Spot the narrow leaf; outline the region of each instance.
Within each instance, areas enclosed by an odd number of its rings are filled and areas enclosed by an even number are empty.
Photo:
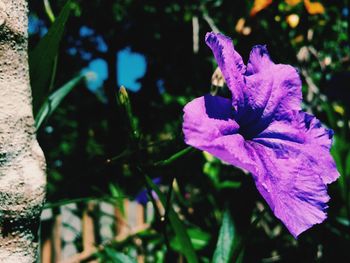
[[[55,21],[55,15],[54,15],[50,5],[49,0],[44,0],[44,5],[45,11],[48,17],[52,23]]]
[[[218,189],[230,189],[228,188],[236,189],[240,187],[241,186],[241,182],[229,181],[226,181],[219,183],[218,187],[220,188]]]
[[[44,120],[45,120],[54,112],[61,102],[72,90],[84,77],[84,75],[79,75],[73,79],[68,82],[60,88],[50,95],[46,102],[42,105],[38,113],[35,117],[36,130],[37,129],[38,130],[42,124]]]
[[[169,210],[168,213],[169,220],[172,227],[176,235],[176,236],[180,243],[180,250],[186,258],[188,263],[198,263],[198,260],[194,250],[193,245],[186,230],[184,226],[171,206],[168,207]],[[159,198],[159,199],[164,207],[166,207],[166,198],[164,195],[148,176],[146,176],[146,179],[147,183],[152,190],[155,191]]]
[[[345,162],[345,171],[344,175],[346,176],[350,176],[350,151],[348,151],[346,155]]]
[[[122,190],[118,186],[113,184],[109,184],[109,188],[111,193],[112,198],[115,200],[115,203],[117,207],[122,214],[124,217],[125,215],[124,203],[123,200],[125,199],[125,195],[124,195]]]
[[[53,71],[53,64],[58,51],[60,41],[62,37],[65,25],[70,13],[70,0],[68,0],[62,10],[60,14],[52,25],[48,32],[40,41],[33,51],[29,55],[30,75],[33,98],[33,109],[36,114],[40,106],[43,102],[47,93]]]
[[[331,153],[335,161],[338,170],[341,175],[338,181],[340,192],[342,196],[345,201],[347,200],[347,187],[348,189],[347,182],[347,166],[346,168],[347,164],[348,163],[344,163],[343,156],[345,156],[347,152],[348,146],[348,144],[340,137],[336,135],[335,135],[333,139],[333,145],[331,149]],[[345,161],[346,162],[347,161],[347,157]],[[350,161],[349,164],[350,166]]]
[[[209,233],[203,231],[199,228],[191,228],[187,229],[187,231],[188,234],[195,250],[200,250],[204,248],[208,243],[211,237]],[[175,237],[172,241],[171,239],[171,245],[174,250],[179,251],[180,251],[181,246],[181,242],[176,238]]]
[[[117,251],[111,248],[105,247],[105,251],[110,260],[114,263],[136,263],[136,260],[125,254]]]
[[[216,248],[214,254],[212,263],[226,263],[230,262],[230,257],[233,251],[234,244],[235,240],[235,231],[234,224],[229,211],[227,210],[226,210],[223,217],[222,224],[220,229],[219,236]]]

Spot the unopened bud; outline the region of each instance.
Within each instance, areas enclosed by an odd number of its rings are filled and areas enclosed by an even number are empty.
[[[122,105],[123,104],[128,103],[129,99],[128,94],[125,87],[123,86],[121,86],[119,92],[119,99]]]

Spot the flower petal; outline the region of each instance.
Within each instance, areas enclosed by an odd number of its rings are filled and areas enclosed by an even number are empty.
[[[295,111],[285,115],[284,119],[272,122],[269,127],[257,136],[253,140],[273,149],[277,153],[283,154],[292,158],[298,158],[299,153],[303,155],[310,161],[311,169],[320,176],[324,184],[328,184],[336,180],[340,175],[337,170],[335,162],[330,153],[331,144],[332,144],[333,131],[325,128],[321,124],[319,120],[310,114],[300,111]]]
[[[253,88],[256,87],[256,82],[270,83],[270,89],[263,89],[264,93],[269,94],[267,104],[266,102],[263,118],[269,116],[277,111],[281,113],[292,110],[300,110],[301,108],[302,95],[301,86],[301,82],[298,71],[293,66],[282,64],[276,64],[272,62],[268,53],[266,46],[260,46],[256,46],[252,49],[248,63],[247,70],[247,84],[248,97],[261,91],[260,90],[252,89],[249,84],[254,82]]]
[[[323,222],[326,218],[327,203],[329,199],[326,189],[326,185],[322,181],[320,177],[313,168],[314,166],[313,161],[309,160],[304,154],[298,154],[297,157],[291,158],[276,153],[273,149],[255,142],[254,147],[257,154],[260,158],[261,162],[259,166],[260,171],[253,173],[257,188],[272,209],[276,217],[280,219],[295,238],[300,234],[314,225]]]
[[[326,191],[326,185],[336,180],[339,176],[334,160],[330,154],[333,132],[323,127],[319,121],[313,116],[307,113],[300,111],[291,111],[278,120],[274,120],[267,128],[252,140],[255,149],[261,160],[259,167],[260,171],[254,175],[257,187],[259,191],[268,203],[276,215],[286,226],[295,237],[315,224],[320,223],[326,218],[325,210],[327,207],[326,203],[329,198]]]
[[[239,128],[238,124],[232,119],[232,107],[231,100],[217,96],[206,95],[195,99],[186,105],[184,109],[184,115],[183,130],[185,137],[185,143],[201,150],[206,151],[226,162],[244,169],[255,170],[255,163],[257,158],[254,154],[254,150],[251,147],[238,132]]]
[[[244,110],[238,113],[236,120],[250,133],[255,134],[260,132],[267,127],[272,120],[291,110],[300,110],[302,97],[301,88],[301,81],[298,73],[295,68],[288,65],[280,64],[274,64],[270,58],[266,46],[255,46],[251,52],[247,68],[246,77],[246,87],[244,90],[244,99],[246,104]]]
[[[233,134],[237,132],[239,125],[232,119],[232,111],[231,100],[217,96],[206,95],[201,97],[200,97],[193,100],[186,105],[184,109],[184,115],[183,130],[185,137],[185,143],[192,145],[199,145],[208,143],[217,138],[229,134]]]
[[[232,43],[231,39],[219,33],[215,33],[211,32],[206,34],[206,43],[212,50],[216,60],[222,72],[228,86],[232,93],[232,99],[233,105],[235,109],[243,102],[243,97],[244,79],[243,75],[246,70],[246,66],[245,66],[241,57],[235,50]]]

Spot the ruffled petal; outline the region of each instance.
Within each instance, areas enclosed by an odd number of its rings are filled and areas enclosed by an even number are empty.
[[[291,158],[298,158],[299,153],[303,155],[309,160],[311,169],[320,176],[324,184],[328,184],[336,180],[340,175],[337,170],[335,162],[330,153],[331,144],[332,144],[333,131],[322,126],[319,120],[310,114],[300,111],[293,111],[285,115],[283,119],[271,123],[268,128],[254,138],[253,141],[258,142],[274,150],[278,154],[288,156]]]
[[[215,139],[209,143],[205,144],[197,145],[189,144],[201,150],[206,151],[223,161],[239,168],[247,170],[255,174],[258,170],[257,163],[260,160],[250,142],[246,141],[240,134],[231,134],[233,135],[222,136]]]
[[[231,91],[233,100],[232,99],[233,106],[236,110],[243,102],[244,77],[243,76],[246,70],[246,66],[245,66],[241,57],[235,50],[232,43],[231,39],[219,33],[215,33],[211,32],[206,34],[206,43],[212,50],[216,60],[222,72],[228,87]]]
[[[264,107],[262,118],[266,118],[272,115],[280,114],[292,110],[300,110],[301,108],[302,94],[300,77],[297,70],[293,67],[289,65],[279,64],[274,64],[271,60],[267,50],[266,46],[255,46],[252,50],[250,56],[246,75],[247,85],[246,89],[248,97],[264,92],[268,99]],[[269,90],[266,86],[261,90],[257,88],[257,82],[259,83],[263,82],[264,84],[269,83]],[[252,89],[250,86],[252,83]]]
[[[231,100],[217,96],[206,95],[195,99],[188,103],[184,108],[184,113],[183,130],[185,137],[185,143],[192,145],[199,145],[209,143],[218,137],[236,133],[239,127],[232,117],[232,111]]]
[[[323,127],[319,121],[313,116],[307,113],[300,111],[291,111],[281,116],[280,120],[275,120],[262,132],[251,140],[255,149],[261,160],[258,173],[253,173],[256,183],[258,189],[276,215],[286,226],[295,237],[315,224],[321,223],[326,217],[327,202],[329,199],[326,185],[336,180],[339,176],[334,160],[330,154],[333,132]]]
[[[277,218],[281,220],[293,236],[296,237],[300,234],[314,225],[323,222],[326,218],[327,203],[329,199],[327,192],[326,186],[321,179],[319,174],[314,169],[314,163],[301,153],[295,153],[294,158],[287,157],[290,155],[282,156],[272,149],[256,142],[254,146],[256,153],[260,157],[259,171],[253,174],[257,188],[260,193],[268,203]]]
[[[267,50],[266,45],[257,45],[252,48],[252,49],[250,53],[249,60],[247,66],[246,74],[247,76],[259,73],[259,72],[264,71],[271,66],[275,65],[271,60],[269,54]]]
[[[244,109],[239,112],[236,119],[252,137],[267,127],[272,120],[277,118],[290,110],[300,110],[302,97],[301,88],[301,81],[298,73],[296,69],[288,65],[278,64],[274,64],[270,58],[266,46],[255,46],[251,52],[248,64],[245,78],[246,86],[244,90],[244,95],[245,105]]]
[[[258,190],[267,202],[275,214],[295,237],[312,226],[325,220],[328,199],[327,185],[339,177],[333,158],[330,154],[333,132],[324,128],[314,116],[300,111],[300,106],[302,98],[301,83],[298,72],[290,65],[274,64],[271,60],[265,46],[257,46],[252,49],[247,69],[244,64],[241,57],[234,49],[231,39],[220,34],[208,33],[205,41],[212,50],[228,86],[232,93],[232,100],[208,95],[194,100],[185,106],[183,129],[186,143],[194,147],[208,152],[228,163],[251,172],[254,178]]]
[[[206,151],[226,162],[241,168],[246,169],[251,171],[255,169],[257,158],[252,148],[238,132],[239,128],[238,124],[232,119],[232,109],[231,100],[217,96],[206,95],[195,99],[185,106],[184,111],[183,132],[185,136],[185,143],[201,150]]]

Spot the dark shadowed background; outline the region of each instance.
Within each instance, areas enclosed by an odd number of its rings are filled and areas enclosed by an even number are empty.
[[[232,216],[232,238],[239,245],[239,262],[350,262],[348,250],[350,243],[350,201],[349,197],[350,155],[349,125],[350,83],[349,0],[339,0],[314,2],[293,0],[245,0],[239,1],[213,0],[203,1],[72,0],[69,4],[71,9],[58,52],[49,86],[44,92],[46,97],[79,74],[85,74],[87,79],[79,82],[65,98],[49,119],[45,119],[38,132],[38,138],[46,156],[48,168],[47,208],[58,216],[60,204],[75,203],[79,215],[85,210],[88,203],[95,200],[108,200],[117,206],[121,196],[145,205],[151,202],[146,190],[145,174],[151,177],[166,197],[165,211],[172,206],[187,230],[199,262],[212,262],[225,210]],[[342,177],[329,187],[330,200],[327,221],[303,233],[296,241],[274,216],[257,191],[250,175],[199,151],[180,152],[185,148],[182,131],[183,106],[194,98],[210,92],[214,88],[210,80],[217,65],[210,50],[205,44],[204,37],[208,31],[219,31],[231,37],[236,49],[246,61],[253,45],[265,43],[274,62],[294,65],[299,71],[303,82],[304,110],[311,112],[336,132],[332,152]],[[186,262],[186,254],[181,247],[176,230],[163,215],[155,213],[148,228],[123,241],[106,242],[98,252],[91,254],[90,259],[98,259],[102,262],[134,262],[137,253],[138,262]],[[30,50],[33,50],[51,26],[54,17],[58,17],[65,3],[61,0],[45,1],[29,1],[30,11],[29,18]],[[122,84],[126,88],[130,102],[126,108],[118,89]],[[43,240],[50,234],[52,224],[44,223],[42,229]],[[159,161],[165,160],[178,152],[181,156],[163,165],[153,165]],[[79,238],[74,242],[78,252],[83,251],[83,239]],[[103,239],[95,229],[95,245],[101,244]],[[250,226],[256,217],[260,218],[257,226]],[[223,94],[226,87],[219,88]],[[93,219],[98,217],[96,210]]]

